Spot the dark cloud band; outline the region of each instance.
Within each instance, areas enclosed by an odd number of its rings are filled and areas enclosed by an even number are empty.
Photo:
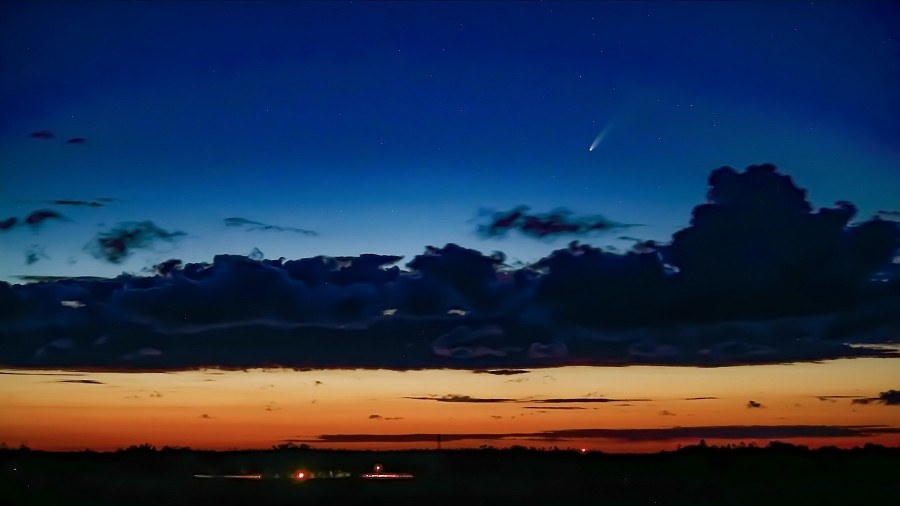
[[[151,278],[126,275],[113,279],[81,278],[37,278],[25,285],[0,284],[0,364],[20,367],[131,370],[166,370],[204,367],[383,368],[392,369],[457,368],[506,375],[534,368],[568,365],[629,365],[636,364],[714,366],[823,360],[847,357],[897,357],[900,328],[900,264],[891,262],[900,247],[900,224],[878,218],[851,224],[856,209],[846,202],[815,211],[792,181],[769,166],[752,166],[742,173],[726,167],[712,172],[708,202],[695,208],[690,226],[676,233],[669,244],[643,244],[639,251],[617,254],[576,242],[531,265],[508,270],[500,254],[488,255],[453,244],[428,248],[400,269],[400,256],[373,255],[270,260],[220,254],[210,263],[184,263],[175,259],[160,264]],[[134,250],[182,236],[146,222],[123,225],[99,236],[94,244],[99,259],[119,262]]]

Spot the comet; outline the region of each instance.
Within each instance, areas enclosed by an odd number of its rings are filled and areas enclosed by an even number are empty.
[[[592,152],[602,141],[611,129],[613,122],[609,122],[606,127],[601,130],[589,147],[589,152]]]

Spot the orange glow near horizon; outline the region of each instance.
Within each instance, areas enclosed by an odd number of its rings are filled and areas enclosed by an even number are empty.
[[[659,429],[706,426],[875,426],[900,427],[900,407],[878,403],[852,404],[851,396],[874,397],[885,390],[898,388],[899,359],[846,359],[819,363],[749,366],[703,369],[691,367],[570,367],[532,370],[526,374],[495,375],[456,370],[407,371],[365,370],[263,370],[233,371],[205,370],[164,373],[118,373],[9,370],[0,375],[0,441],[12,447],[23,444],[38,450],[112,450],[143,443],[204,449],[266,448],[292,440],[324,448],[382,449],[435,448],[438,434],[525,434],[564,429]],[[442,448],[519,445],[540,447],[581,448],[612,452],[661,450],[698,442],[698,438],[644,440],[579,438],[555,440],[525,437],[520,439],[442,440]],[[804,437],[776,439],[812,446],[857,446],[868,442],[900,446],[900,434],[893,432],[860,437]],[[435,441],[354,443],[316,441],[321,434],[435,434]],[[451,395],[498,400],[494,402],[442,402],[427,399]],[[616,399],[610,402],[539,402],[550,399],[600,399]],[[709,444],[738,443],[742,440],[707,438]],[[747,408],[749,400],[763,404],[758,408]],[[742,439],[764,445],[768,440]]]

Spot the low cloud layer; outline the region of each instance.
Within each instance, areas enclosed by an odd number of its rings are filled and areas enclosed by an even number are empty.
[[[736,426],[708,426],[632,429],[568,429],[533,432],[453,434],[440,434],[443,442],[481,440],[505,441],[526,440],[551,442],[578,439],[596,439],[629,442],[672,441],[696,441],[701,439],[748,440],[761,439],[832,438],[867,437],[900,433],[900,428],[877,425],[779,425],[767,426],[740,425]],[[333,443],[408,443],[435,442],[437,434],[324,434],[311,438],[289,440],[296,443],[326,444]]]
[[[238,255],[218,255],[209,263],[162,262],[149,277],[124,275],[114,279],[31,277],[25,285],[0,284],[0,365],[37,368],[72,367],[118,370],[166,370],[205,367],[381,368],[392,369],[457,368],[505,376],[536,368],[569,365],[688,365],[708,367],[821,360],[848,357],[898,357],[900,334],[900,264],[892,261],[900,249],[900,223],[876,217],[851,224],[857,210],[846,201],[815,211],[791,179],[765,164],[741,172],[725,167],[712,172],[707,202],[696,207],[690,224],[665,244],[642,243],[633,251],[619,254],[575,242],[530,265],[512,269],[503,264],[503,254],[488,255],[453,244],[429,248],[400,267],[400,256],[365,254],[359,256],[269,260]],[[98,236],[91,247],[97,257],[116,264],[136,250],[183,236],[143,222],[123,225]]]

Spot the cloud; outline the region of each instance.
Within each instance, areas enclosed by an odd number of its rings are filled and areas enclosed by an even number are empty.
[[[81,137],[74,137],[66,140],[66,144],[71,144],[82,145],[87,143],[86,139]]]
[[[32,244],[28,249],[25,254],[26,258],[25,262],[27,265],[31,265],[43,259],[49,259],[49,256],[46,254],[45,249],[42,245],[36,244]]]
[[[739,172],[727,167],[715,170],[709,178],[709,201],[695,208],[690,225],[675,234],[669,243],[655,243],[621,254],[574,242],[529,265],[510,269],[501,253],[486,254],[454,244],[429,247],[400,267],[401,256],[371,254],[268,260],[239,255],[217,255],[211,262],[185,263],[173,258],[156,266],[152,276],[122,275],[114,278],[22,276],[26,284],[0,283],[0,365],[16,367],[145,370],[278,366],[301,369],[350,368],[418,369],[447,368],[480,371],[512,371],[571,365],[666,365],[707,367],[802,362],[854,357],[897,357],[900,332],[900,265],[892,262],[900,247],[900,224],[878,218],[851,224],[856,209],[844,201],[815,211],[792,180],[766,164]],[[97,257],[118,264],[135,250],[184,236],[143,221],[101,234],[92,244]],[[61,305],[62,300],[77,300],[88,307],[78,309]],[[72,343],[67,349],[51,345],[62,338]]]
[[[582,410],[587,409],[583,407],[571,406],[527,406],[522,409],[552,410]]]
[[[54,200],[48,201],[48,203],[64,206],[89,207],[104,207],[107,203],[99,200],[92,201],[85,200],[65,199],[58,199]]]
[[[690,401],[699,400],[716,400],[719,398],[715,397],[707,397],[703,396],[705,397],[693,397],[683,398],[682,400]]]
[[[263,231],[288,232],[297,233],[308,236],[315,236],[319,234],[314,231],[295,227],[271,225],[238,217],[231,217],[223,220],[227,227],[243,228],[249,231]]]
[[[761,403],[751,400],[749,400],[746,405],[747,408],[760,408],[764,407]]]
[[[467,395],[451,394],[442,396],[404,397],[405,399],[435,401],[440,402],[467,403],[522,403],[545,404],[563,404],[586,403],[600,403],[634,401],[649,401],[652,399],[613,399],[598,397],[556,398],[537,399],[525,398],[521,399],[507,398],[488,398],[472,397]],[[554,408],[540,408],[543,409],[556,409]]]
[[[858,395],[823,395],[815,397],[821,401],[835,402],[839,399],[857,399],[863,397]]]
[[[530,402],[551,404],[564,403],[598,403],[621,402],[634,402],[651,401],[651,399],[642,398],[632,399],[614,399],[599,397],[577,397],[575,398],[553,398],[528,401]]]
[[[164,396],[160,393],[161,392],[156,391],[153,391],[149,396],[149,397],[154,398],[160,398]]]
[[[208,414],[204,413],[199,416],[199,418],[204,419],[212,419],[213,417]]]
[[[515,369],[496,369],[492,370],[475,370],[472,372],[480,374],[503,375],[511,375],[526,374],[530,372],[529,370]]]
[[[12,229],[18,222],[18,217],[9,217],[0,221],[0,231],[4,231]]]
[[[664,416],[675,416],[675,414],[667,410],[661,410],[659,413],[659,415]]]
[[[503,398],[479,398],[466,395],[448,394],[448,395],[437,397],[438,396],[424,397],[403,397],[407,399],[457,403],[499,403],[522,402],[515,399]]]
[[[61,213],[51,210],[36,210],[29,214],[24,220],[24,224],[35,228],[40,226],[46,221],[51,219],[58,220],[67,220]]]
[[[55,138],[55,135],[51,131],[47,130],[42,130],[38,131],[32,132],[28,136],[35,139],[50,140]]]
[[[853,399],[850,403],[854,404],[861,404],[880,403],[886,405],[893,406],[900,405],[900,390],[889,390],[880,393],[877,397],[873,397]]]
[[[705,426],[658,428],[564,429],[535,432],[447,434],[440,434],[441,440],[445,442],[471,440],[518,440],[561,441],[575,439],[600,439],[629,442],[669,441],[709,439],[740,440],[762,439],[831,438],[868,437],[886,434],[899,434],[900,428],[881,425],[782,425],[760,426],[737,425],[733,426]],[[412,434],[323,434],[313,438],[293,439],[288,441],[298,443],[328,444],[333,443],[403,443],[434,442],[437,434],[416,433]]]
[[[99,380],[85,379],[80,379],[78,380],[58,380],[54,382],[61,383],[67,383],[88,384],[105,384]]]
[[[36,231],[42,224],[48,220],[53,220],[68,221],[66,217],[57,211],[42,209],[33,211],[22,220],[16,217],[10,217],[0,220],[0,232],[8,231],[14,228],[18,225],[28,226]]]
[[[115,264],[120,263],[129,257],[134,250],[148,248],[158,241],[173,242],[186,235],[184,232],[176,231],[170,232],[159,227],[150,221],[123,223],[108,231],[100,233],[88,245],[86,249],[96,258]]]
[[[377,421],[390,421],[401,420],[404,418],[400,417],[383,417],[377,414],[373,414],[368,416],[369,421],[370,420]]]
[[[33,376],[85,376],[81,373],[68,373],[46,372],[19,371],[0,371],[0,375],[10,375]]]
[[[487,210],[481,213],[490,215],[489,223],[478,227],[478,233],[484,237],[501,237],[505,235],[511,230],[516,230],[525,235],[538,238],[546,238],[560,236],[578,236],[600,231],[607,231],[636,226],[617,223],[600,216],[575,217],[572,212],[564,208],[559,208],[548,213],[529,213],[529,206],[520,206],[511,210],[498,212]]]

